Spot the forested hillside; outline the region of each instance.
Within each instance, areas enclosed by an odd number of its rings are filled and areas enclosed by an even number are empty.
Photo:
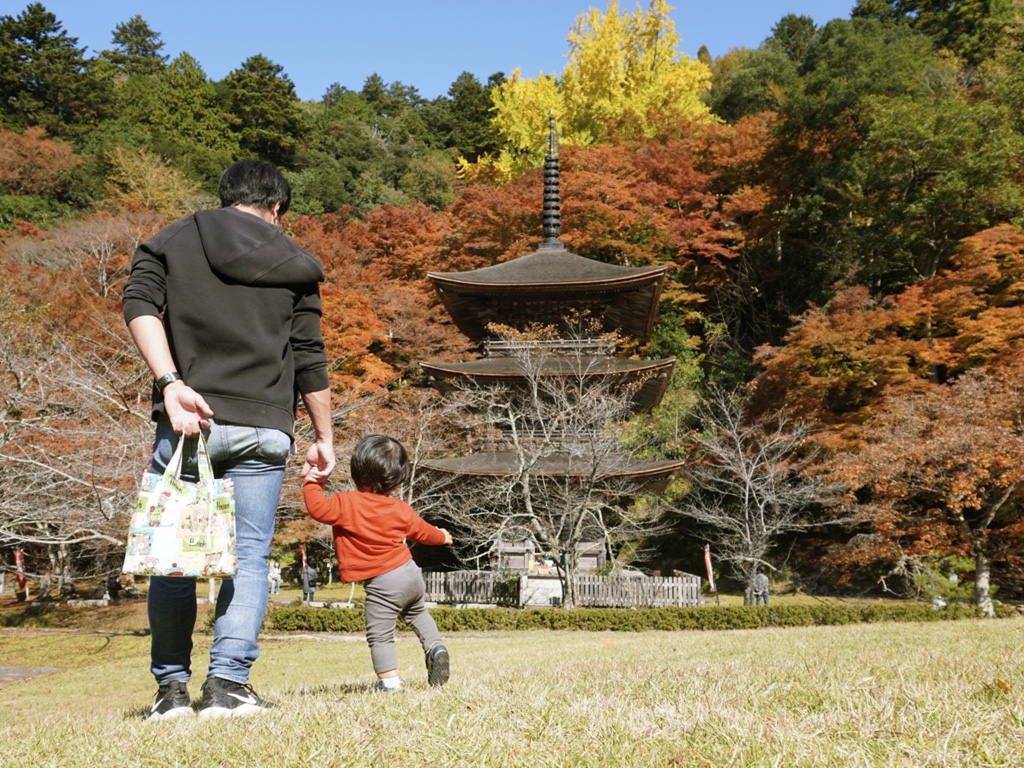
[[[652,338],[624,353],[679,360],[662,407],[631,426],[649,455],[690,459],[696,470],[669,489],[673,533],[613,549],[614,567],[701,571],[703,547],[763,553],[720,575],[742,581],[758,566],[809,590],[883,590],[986,601],[1024,592],[1024,10],[1015,0],[851,0],[851,16],[818,27],[807,17],[784,15],[761,47],[693,59],[681,54],[670,5],[652,0],[646,8],[589,10],[569,32],[566,68],[551,77],[465,72],[436,100],[371,73],[358,91],[336,83],[317,102],[298,100],[286,66],[255,53],[218,83],[188,53],[168,61],[158,32],[137,15],[112,29],[110,49],[91,57],[40,2],[0,19],[0,547],[5,569],[21,548],[29,573],[68,582],[119,563],[128,508],[150,447],[149,378],[122,326],[120,292],[136,244],[170,221],[213,204],[219,172],[235,159],[259,157],[281,166],[293,187],[293,205],[283,227],[325,264],[323,327],[331,362],[340,455],[367,429],[392,432],[425,457],[457,452],[465,439],[425,383],[416,361],[463,359],[473,354],[433,294],[425,273],[473,269],[529,253],[541,238],[542,161],[551,113],[561,136],[562,241],[575,253],[616,264],[670,267]],[[293,543],[315,538],[291,483],[277,541],[286,562]],[[800,527],[772,525],[796,497]],[[761,550],[736,531],[760,525]]]

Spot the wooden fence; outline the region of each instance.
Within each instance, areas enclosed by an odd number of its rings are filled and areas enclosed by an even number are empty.
[[[430,602],[464,604],[470,603],[483,604],[493,604],[499,602],[495,587],[496,577],[495,571],[471,571],[427,572],[423,574],[426,586],[426,600]]]
[[[583,607],[651,607],[696,606],[701,604],[701,580],[698,576],[687,574],[680,577],[606,576],[585,574],[577,577],[576,588],[577,605]],[[501,578],[493,571],[424,572],[426,587],[426,599],[431,602],[454,604],[499,604],[523,606],[530,589],[529,584],[535,577],[520,575],[518,586],[507,577]],[[552,582],[549,576],[545,581]]]
[[[597,607],[649,607],[696,606],[701,604],[701,578],[688,574],[680,577],[616,576],[581,575],[576,580],[576,601],[578,606]]]

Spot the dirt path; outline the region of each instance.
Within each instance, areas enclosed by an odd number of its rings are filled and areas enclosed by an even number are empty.
[[[0,686],[34,677],[53,673],[63,671],[63,668],[47,667],[13,666],[8,666],[0,665]]]

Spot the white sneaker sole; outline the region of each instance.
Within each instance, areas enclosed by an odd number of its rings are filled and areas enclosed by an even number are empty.
[[[178,707],[163,713],[154,713],[149,715],[147,720],[152,721],[165,721],[193,715],[194,713],[191,707]]]
[[[251,704],[241,704],[237,707],[232,708],[222,707],[210,707],[200,710],[198,716],[200,720],[229,718],[240,717],[248,717],[262,712],[265,708]]]

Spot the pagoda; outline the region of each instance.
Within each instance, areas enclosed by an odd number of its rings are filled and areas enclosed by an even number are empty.
[[[460,363],[420,362],[435,388],[443,393],[469,385],[506,384],[513,391],[527,381],[514,345],[497,338],[487,330],[491,323],[523,329],[537,324],[566,331],[569,317],[584,315],[597,322],[602,330],[643,341],[651,332],[667,267],[629,267],[605,263],[569,252],[559,240],[561,228],[558,155],[552,116],[544,171],[543,240],[536,252],[484,268],[458,273],[428,273],[428,277],[459,331],[483,346],[485,357]],[[537,343],[551,353],[542,355],[539,376],[618,382],[628,388],[634,412],[651,411],[663,398],[676,359],[636,360],[614,357],[614,345],[603,339],[564,338]],[[609,459],[599,472],[636,496],[662,492],[682,467],[682,462],[631,458],[621,455]],[[516,460],[511,452],[495,451],[423,462],[425,470],[451,475],[482,478],[507,476],[515,472]],[[534,470],[535,475],[564,478],[593,473],[593,466],[579,466],[569,454],[556,452],[544,458]]]

